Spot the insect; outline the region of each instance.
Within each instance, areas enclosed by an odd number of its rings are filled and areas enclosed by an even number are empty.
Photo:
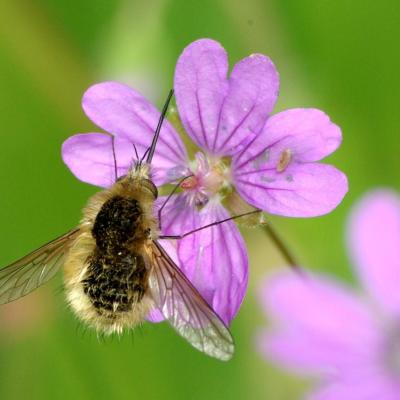
[[[174,329],[194,347],[210,356],[223,360],[231,359],[234,349],[233,339],[227,327],[172,260],[157,240],[159,236],[159,222],[153,213],[153,205],[158,195],[157,189],[151,179],[151,163],[155,148],[173,91],[171,91],[165,104],[150,147],[141,160],[137,159],[126,175],[120,178],[108,189],[99,192],[89,199],[79,226],[12,264],[0,270],[0,305],[12,301],[26,295],[48,281],[63,267],[66,296],[71,307],[77,316],[87,324],[106,334],[121,333],[124,328],[132,328],[144,321],[151,310],[157,308]]]

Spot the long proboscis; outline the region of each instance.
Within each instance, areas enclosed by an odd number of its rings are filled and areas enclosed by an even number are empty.
[[[161,128],[167,112],[169,105],[171,99],[174,93],[174,91],[172,88],[169,93],[166,101],[163,107],[158,123],[152,142],[148,152],[148,157],[147,155],[146,163],[151,163],[155,150],[156,145],[160,134]]]

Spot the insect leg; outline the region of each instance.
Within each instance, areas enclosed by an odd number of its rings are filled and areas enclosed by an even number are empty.
[[[146,149],[146,150],[139,162],[140,166],[141,165],[145,157],[146,157],[150,150],[150,148]]]
[[[118,178],[117,167],[116,155],[115,150],[115,138],[112,134],[111,138],[112,144],[112,151],[114,163],[114,167],[115,181],[116,182]]]
[[[191,175],[189,175],[180,179],[171,192],[168,196],[167,198],[158,211],[158,216],[159,226],[160,232],[162,228],[162,224],[161,217],[162,211],[168,202],[178,189],[183,182],[190,177],[194,176],[193,175],[192,173]]]
[[[299,264],[294,257],[288,248],[279,236],[275,230],[269,222],[263,221],[261,224],[266,233],[270,236],[275,245],[281,253],[283,257],[291,268],[298,272],[302,272],[300,271]],[[242,214],[236,215],[229,218],[211,223],[193,230],[180,235],[172,235],[170,236],[166,235],[158,237],[161,239],[174,239],[178,240],[197,232],[222,223],[242,217],[262,212],[263,211],[258,209],[253,211]]]
[[[139,162],[139,157],[137,149],[135,143],[132,142],[132,144],[134,148],[136,158],[136,162]]]
[[[192,234],[210,227],[232,220],[253,214],[262,212],[263,211],[258,209],[253,211],[241,214],[236,215],[225,219],[208,224],[193,230],[180,235],[164,235],[159,236],[159,239],[181,239]]]

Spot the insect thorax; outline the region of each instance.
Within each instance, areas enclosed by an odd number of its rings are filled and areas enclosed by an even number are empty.
[[[143,215],[143,211],[139,203],[136,199],[119,196],[114,196],[105,202],[98,213],[93,224],[92,233],[94,240],[95,238],[97,249],[110,255],[118,253],[119,250],[127,247],[132,242],[145,239],[142,225]]]

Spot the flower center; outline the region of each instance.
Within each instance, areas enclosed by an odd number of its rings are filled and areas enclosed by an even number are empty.
[[[212,196],[223,194],[224,190],[230,187],[229,169],[221,159],[217,158],[210,158],[202,153],[197,153],[194,161],[190,163],[190,170],[193,175],[183,181],[180,186],[187,194],[189,200],[198,206],[204,206]]]

